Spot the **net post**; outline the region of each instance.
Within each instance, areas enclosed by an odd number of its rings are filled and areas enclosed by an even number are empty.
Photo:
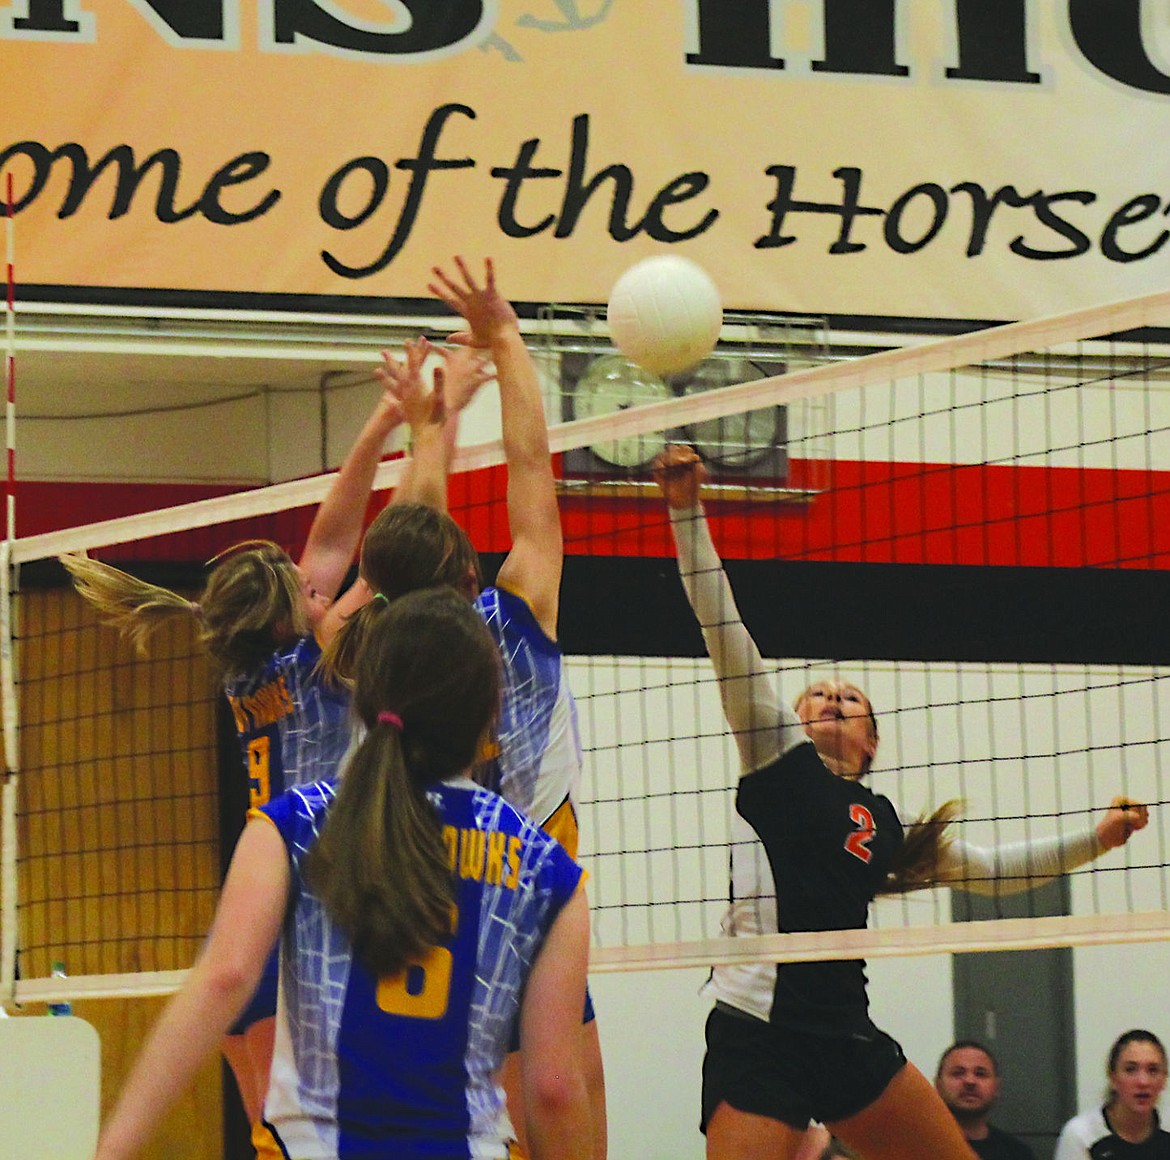
[[[15,540],[15,250],[13,176],[9,171],[5,176],[4,203],[6,264],[5,329],[6,433],[7,466],[6,477],[6,536],[0,547],[0,700],[4,756],[4,779],[0,803],[0,1005],[12,1001],[15,992],[17,927],[16,816],[19,758],[13,646],[13,545]]]
[[[13,656],[12,611],[12,541],[7,539],[0,544],[0,705],[3,714],[2,727],[4,758],[4,777],[0,803],[0,1005],[11,1002],[15,994],[17,929],[17,837],[16,816],[19,760],[16,701]]]
[[[6,377],[6,447],[7,453],[6,532],[9,542],[16,537],[15,520],[15,355],[16,351],[15,330],[15,241],[13,179],[10,171],[6,176],[5,198],[6,240],[6,340],[5,347]]]

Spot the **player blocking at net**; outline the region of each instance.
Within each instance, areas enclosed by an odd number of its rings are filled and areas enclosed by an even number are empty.
[[[582,774],[582,753],[575,706],[557,639],[563,542],[544,408],[535,365],[522,337],[516,312],[498,290],[492,261],[486,261],[482,284],[459,257],[453,277],[437,267],[429,289],[461,315],[469,328],[452,339],[491,356],[500,395],[501,421],[507,477],[506,507],[511,544],[493,585],[482,587],[475,553],[465,532],[446,514],[412,503],[386,509],[373,521],[363,541],[359,571],[377,598],[347,622],[326,656],[326,667],[344,680],[365,631],[399,595],[432,578],[452,585],[473,601],[498,644],[503,670],[500,715],[479,771],[481,779],[576,854],[578,846],[577,802]],[[604,1160],[607,1149],[605,1085],[599,1035],[591,1000],[587,996],[577,1037],[589,1095],[593,1160]],[[515,1038],[501,1078],[518,1135],[515,1156],[524,1155],[525,1095],[520,1041]],[[409,373],[401,365],[388,373]]]
[[[499,708],[500,667],[497,646],[471,604],[450,588],[431,588],[401,597],[376,617],[356,659],[353,706],[364,732],[341,777],[298,788],[253,811],[236,850],[206,947],[153,1031],[98,1142],[97,1160],[126,1160],[136,1153],[249,999],[274,940],[281,935],[281,1021],[265,1112],[283,1156],[306,1160],[505,1160],[510,1132],[496,1078],[513,1024],[520,1022],[528,1136],[534,1160],[589,1160],[589,1113],[577,1046],[587,967],[589,927],[581,870],[553,838],[467,774]]]
[[[142,649],[152,630],[171,618],[196,618],[200,639],[218,671],[236,723],[251,807],[260,806],[289,788],[334,775],[350,742],[349,693],[344,686],[321,678],[321,655],[346,619],[369,600],[372,593],[360,579],[338,597],[357,550],[375,474],[389,435],[404,421],[412,428],[414,454],[391,504],[421,498],[434,505],[445,504],[447,461],[459,412],[489,375],[484,360],[474,352],[448,351],[436,375],[436,391],[428,390],[420,373],[430,345],[422,340],[407,343],[402,364],[411,374],[378,372],[384,388],[313,518],[303,551],[296,563],[282,547],[269,541],[248,541],[221,552],[198,602],[85,556],[61,556],[79,593]],[[272,1054],[278,964],[274,953],[252,998],[222,1045],[235,1076],[259,1153],[275,1155],[260,1118]],[[398,366],[387,354],[386,366]]]
[[[703,633],[741,762],[732,835],[732,904],[722,923],[725,936],[865,928],[874,896],[940,885],[986,894],[1023,892],[1123,844],[1149,821],[1146,807],[1118,797],[1097,824],[1076,835],[979,848],[947,832],[958,808],[950,802],[904,827],[892,802],[863,784],[878,749],[878,732],[873,708],[863,691],[846,681],[819,681],[803,691],[790,709],[776,695],[774,679],[741,619],[699,501],[704,468],[691,447],[670,446],[656,460],[655,477],[667,501],[682,583]],[[701,1115],[710,1160],[793,1160],[813,1118],[869,1160],[972,1160],[974,1154],[933,1086],[869,1018],[864,963],[857,959],[806,963],[760,963],[716,967],[708,986],[716,1004],[708,1018]]]

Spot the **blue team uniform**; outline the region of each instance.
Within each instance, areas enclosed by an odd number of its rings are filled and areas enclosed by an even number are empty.
[[[259,807],[293,787],[335,776],[350,743],[349,694],[344,688],[325,683],[316,669],[322,652],[314,634],[308,634],[284,651],[276,651],[261,669],[248,676],[234,678],[225,683],[225,692],[232,709],[238,733],[245,776],[248,782],[250,807]],[[230,1032],[239,1035],[255,1022],[276,1013],[277,959],[274,953],[247,1008]]]
[[[582,758],[575,703],[569,690],[560,647],[545,635],[524,599],[506,590],[488,586],[474,602],[497,643],[502,661],[501,711],[497,729],[498,745],[489,759],[485,782],[514,806],[554,835],[574,857],[578,851],[576,804],[580,789]]]
[[[455,876],[456,920],[452,938],[399,975],[376,980],[354,956],[345,937],[303,881],[302,860],[322,828],[335,792],[330,782],[303,787],[274,800],[261,812],[276,825],[289,851],[292,878],[289,909],[281,944],[281,976],[275,1055],[264,1117],[288,1156],[303,1160],[502,1160],[508,1155],[508,1123],[495,1077],[515,1024],[528,971],[556,915],[577,888],[583,873],[562,847],[497,795],[460,777],[433,787],[427,794],[439,813]]]
[[[334,776],[350,741],[349,715],[350,697],[345,688],[324,683],[316,669],[322,651],[314,634],[303,636],[288,650],[275,652],[260,670],[248,676],[234,678],[225,684],[225,691],[232,708],[241,746],[245,772],[250,788],[250,806],[257,807],[293,787]]]
[[[569,687],[560,646],[546,636],[525,600],[506,589],[487,587],[479,595],[474,603],[496,641],[502,662],[501,705],[495,741],[481,774],[482,781],[558,840],[575,859],[580,848],[577,810],[583,763],[575,702]],[[582,1022],[589,1023],[596,1017],[591,996],[587,991]],[[513,1052],[520,1046],[516,1037],[509,1047]]]

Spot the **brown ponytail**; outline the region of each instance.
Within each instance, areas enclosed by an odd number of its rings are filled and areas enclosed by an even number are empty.
[[[338,630],[324,647],[317,667],[326,682],[352,688],[357,659],[366,637],[379,614],[387,608],[387,601],[378,593],[375,598],[362,605],[346,618]]]
[[[960,813],[961,803],[955,799],[945,803],[928,815],[921,815],[907,827],[904,841],[895,858],[880,894],[898,894],[931,887],[938,884],[941,860],[951,840],[947,829]]]
[[[306,879],[370,971],[379,976],[395,973],[450,934],[453,898],[452,868],[436,812],[426,796],[426,787],[468,768],[499,707],[499,653],[489,632],[468,601],[449,588],[416,591],[372,612],[354,666],[354,710],[368,732],[350,760],[320,837],[306,859]]]

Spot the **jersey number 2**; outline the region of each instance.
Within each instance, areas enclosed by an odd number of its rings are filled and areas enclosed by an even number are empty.
[[[849,810],[850,818],[857,828],[847,836],[844,845],[845,850],[867,864],[872,860],[873,853],[869,846],[876,835],[876,828],[872,814],[869,809],[859,803],[852,803]]]

